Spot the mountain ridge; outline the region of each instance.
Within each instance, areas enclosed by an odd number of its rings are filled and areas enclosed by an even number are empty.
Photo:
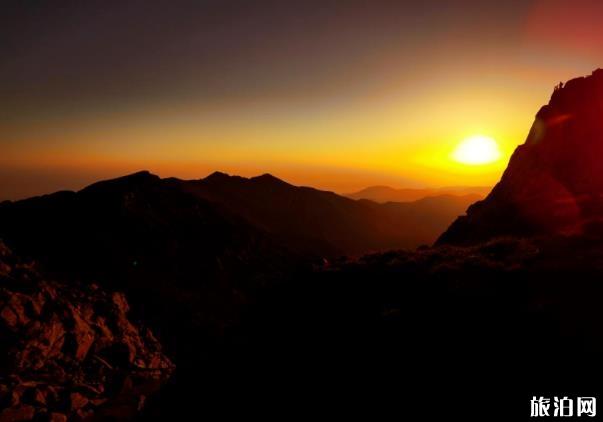
[[[452,195],[463,196],[472,194],[477,195],[480,199],[485,197],[490,191],[492,187],[480,186],[466,186],[434,188],[395,188],[385,185],[370,186],[359,191],[352,193],[344,194],[344,196],[354,199],[366,199],[381,203],[390,202],[412,202],[427,197],[447,195]]]
[[[443,197],[412,204],[379,204],[372,201],[355,200],[331,192],[304,186],[295,186],[269,174],[248,178],[215,173],[204,179],[188,181],[177,181],[189,192],[225,207],[231,211],[240,214],[252,223],[282,238],[289,239],[284,243],[294,243],[296,247],[307,251],[308,245],[323,243],[323,253],[355,254],[394,248],[411,248],[430,242],[450,217],[461,212],[470,203],[479,198],[471,197]]]

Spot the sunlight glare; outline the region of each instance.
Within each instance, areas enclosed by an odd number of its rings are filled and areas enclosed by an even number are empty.
[[[470,165],[480,165],[492,163],[502,158],[498,143],[491,137],[480,135],[476,135],[465,139],[458,145],[452,154],[452,158],[459,163]]]

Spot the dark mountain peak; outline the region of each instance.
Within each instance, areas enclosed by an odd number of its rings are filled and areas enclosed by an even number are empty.
[[[211,174],[204,179],[201,179],[201,182],[216,184],[245,185],[250,184],[254,186],[273,186],[277,185],[282,186],[294,186],[268,173],[249,178],[234,175],[230,175],[224,172],[216,171]]]
[[[133,181],[146,180],[158,180],[161,178],[160,177],[151,173],[150,171],[146,170],[142,170],[140,171],[113,179],[114,180],[129,180]]]
[[[600,99],[595,101],[596,92],[601,93],[603,90],[603,69],[597,69],[587,76],[575,78],[570,80],[565,83],[559,83],[554,89],[548,104],[542,107],[535,117],[546,121],[552,118],[558,117],[559,113],[568,112],[574,112],[589,109],[595,104],[600,103]],[[592,99],[587,97],[593,96]]]
[[[204,179],[201,180],[220,180],[231,179],[229,178],[233,177],[226,173],[218,171],[215,171],[209,175]]]
[[[130,177],[134,176],[141,177],[146,177],[150,176],[155,177],[159,177],[146,170],[140,170],[140,171],[133,173],[129,175]],[[127,177],[128,177],[128,175],[124,176]]]
[[[117,188],[130,188],[140,186],[146,186],[156,184],[161,181],[160,177],[151,173],[145,170],[112,179],[100,181],[88,186],[81,191],[86,192],[101,190],[113,190]]]
[[[412,202],[431,197],[440,197],[443,195],[448,195],[462,197],[467,197],[467,195],[476,195],[483,199],[490,191],[491,187],[473,186],[456,186],[437,188],[395,188],[384,185],[374,185],[366,188],[354,193],[347,194],[346,196],[353,199],[366,199],[380,203],[395,202]]]
[[[556,234],[580,234],[600,232],[603,225],[603,162],[600,157],[603,153],[603,70],[598,69],[589,76],[574,79],[556,86],[548,104],[541,108],[536,117],[525,143],[516,149],[500,181],[486,199],[471,206],[465,216],[459,218],[441,237],[439,243],[475,243],[499,236],[526,236]]]
[[[358,199],[368,199],[364,196],[370,196],[376,193],[386,193],[391,194],[396,192],[399,190],[392,187],[385,185],[374,185],[362,189],[356,192],[344,195],[346,196]]]
[[[268,173],[266,173],[261,175],[250,178],[250,181],[257,182],[255,183],[270,184],[274,184],[291,186],[293,186],[288,183]]]
[[[241,176],[235,175],[230,175],[230,174],[218,171],[215,171],[205,178],[198,181],[204,184],[208,184],[220,186],[234,186],[242,184],[249,181],[250,179]]]

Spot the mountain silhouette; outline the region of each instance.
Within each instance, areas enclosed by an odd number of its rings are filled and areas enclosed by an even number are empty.
[[[416,201],[428,197],[432,197],[446,195],[462,196],[469,200],[475,201],[483,198],[491,191],[491,187],[448,187],[433,189],[428,188],[420,189],[413,189],[409,188],[403,189],[398,189],[387,186],[371,186],[354,193],[347,194],[344,196],[354,199],[366,199],[381,203],[392,202],[407,202]]]
[[[408,203],[392,203],[380,204],[365,200],[354,200],[329,192],[307,187],[298,187],[285,182],[269,174],[247,178],[216,172],[204,179],[193,181],[182,181],[169,178],[166,183],[176,189],[180,189],[219,205],[230,212],[241,216],[254,225],[272,234],[280,242],[295,250],[306,253],[330,256],[341,254],[362,254],[372,251],[402,248],[414,248],[422,244],[431,243],[441,231],[477,197],[443,195]]]
[[[172,178],[163,179],[145,171],[93,184],[77,192],[65,191],[14,202],[6,201],[0,205],[0,235],[20,252],[45,259],[56,266],[67,265],[86,271],[99,268],[89,261],[101,255],[106,263],[101,268],[114,267],[124,274],[139,272],[151,264],[153,274],[189,274],[190,261],[183,259],[183,255],[199,256],[194,263],[197,273],[202,266],[205,274],[215,274],[249,264],[257,254],[260,262],[273,262],[264,258],[265,253],[272,255],[278,248],[282,253],[330,257],[390,249],[411,248],[430,243],[476,198],[472,196],[441,195],[407,203],[391,203],[380,204],[366,200],[353,200],[336,194],[307,187],[294,186],[268,174],[247,178],[216,172],[203,179],[189,181]],[[61,251],[61,257],[56,256],[55,251]]]
[[[195,341],[183,344],[179,339],[189,336],[193,330],[202,330],[204,326],[212,326],[211,330],[219,330],[237,316],[234,304],[244,303],[251,291],[294,265],[295,257],[266,232],[196,196],[174,188],[158,177],[146,171],[94,184],[78,192],[62,192],[0,205],[0,237],[21,257],[35,259],[49,275],[67,283],[72,279],[98,283],[106,289],[123,291],[131,298],[133,313],[162,335],[170,354],[177,359],[189,353]]]
[[[465,205],[458,197],[426,198],[417,202],[380,204],[365,200],[358,201],[310,188],[293,186],[271,175],[245,178],[218,173],[197,181],[164,179],[145,171],[114,179],[98,182],[77,192],[65,191],[0,205],[0,238],[25,260],[35,259],[43,273],[67,286],[96,285],[107,291],[124,291],[131,306],[132,318],[150,327],[160,340],[166,355],[177,365],[176,375],[156,403],[159,409],[151,407],[150,414],[173,414],[175,406],[185,413],[196,401],[190,394],[203,394],[221,404],[225,397],[253,397],[242,376],[255,368],[249,359],[254,359],[267,368],[263,376],[276,375],[275,364],[267,361],[279,347],[280,338],[298,333],[297,329],[287,330],[306,318],[306,311],[299,308],[304,302],[314,307],[310,296],[283,296],[282,305],[290,304],[301,312],[280,326],[277,318],[267,325],[249,314],[251,310],[262,308],[267,294],[276,296],[287,284],[311,275],[315,269],[325,266],[323,256],[336,257],[340,254],[409,246],[434,238]],[[325,319],[326,325],[314,327],[319,334],[331,324]],[[282,357],[302,356],[288,349]],[[316,300],[323,294],[322,286],[314,291]],[[20,297],[18,293],[8,292],[9,300]],[[335,313],[339,299],[333,296]],[[264,339],[262,332],[270,333],[270,339]],[[228,379],[238,379],[235,388]],[[365,315],[361,306],[358,315]]]
[[[180,339],[199,329],[221,330],[239,317],[240,305],[251,301],[255,291],[313,262],[322,263],[324,258],[336,258],[342,254],[357,254],[393,248],[408,248],[432,241],[467,204],[462,198],[451,196],[428,198],[412,203],[394,203],[380,204],[365,200],[358,201],[310,188],[293,186],[271,175],[263,175],[250,179],[218,173],[197,181],[165,179],[144,171],[126,176],[93,184],[77,192],[65,191],[19,201],[0,203],[0,238],[23,258],[36,260],[45,271],[61,280],[89,280],[109,289],[123,290],[132,300],[133,313],[165,337],[167,350],[173,353],[193,353],[194,345],[183,347]]]
[[[192,274],[215,274],[241,267],[254,266],[254,256],[280,254],[270,236],[237,216],[218,209],[207,201],[170,186],[158,177],[147,172],[140,172],[131,175],[93,184],[78,192],[65,191],[15,202],[5,202],[0,207],[0,236],[21,254],[41,258],[42,263],[51,263],[55,268],[69,267],[70,271],[95,272],[87,275],[97,276],[121,274],[125,277],[147,272],[157,276],[165,273],[171,279],[184,280]]]
[[[601,233],[603,225],[603,122],[603,70],[598,69],[589,76],[573,79],[556,87],[548,104],[542,107],[537,114],[526,141],[516,149],[500,181],[486,199],[470,206],[465,216],[459,217],[439,239],[438,243],[470,244],[501,236],[570,235],[592,235]]]
[[[79,315],[89,325],[127,302],[132,306],[127,321],[123,311],[118,315],[121,326],[149,327],[161,344],[145,339],[138,350],[144,360],[152,352],[175,365],[175,373],[148,402],[139,418],[143,420],[180,420],[243,409],[248,413],[289,415],[303,409],[314,414],[325,409],[379,420],[382,413],[418,410],[423,416],[444,420],[469,409],[483,420],[519,420],[533,394],[551,391],[584,391],[590,396],[600,396],[603,305],[601,241],[587,234],[597,233],[603,179],[597,163],[602,143],[599,124],[602,78],[600,70],[590,77],[568,82],[539,113],[526,144],[517,149],[502,179],[486,199],[471,206],[441,237],[437,245],[410,251],[385,249],[409,247],[434,238],[474,199],[455,195],[431,196],[407,203],[358,200],[306,187],[294,186],[271,175],[246,178],[216,172],[201,180],[162,179],[146,171],[97,183],[77,192],[61,192],[0,205],[0,238],[25,262],[35,258],[41,277],[0,257],[0,274],[10,272],[0,290],[7,309],[0,317],[9,322],[14,309],[29,318],[36,306],[18,306],[21,300],[35,302],[49,279],[66,296],[5,343],[11,354],[45,336],[34,329],[56,317],[65,330],[86,330],[85,323],[74,327],[68,315]],[[66,377],[93,374],[104,364],[92,361],[82,368],[78,360],[64,370]],[[0,379],[0,393],[19,391],[18,378]],[[48,362],[62,367],[74,350],[67,348]],[[17,410],[31,412],[30,395],[24,395]],[[492,397],[504,397],[506,402],[493,413]],[[132,361],[120,353],[107,363]],[[63,402],[59,404],[66,415],[75,412]],[[13,396],[0,395],[5,407]],[[102,305],[89,311],[90,302]],[[46,384],[58,382],[51,374]],[[10,374],[21,370],[9,365]]]

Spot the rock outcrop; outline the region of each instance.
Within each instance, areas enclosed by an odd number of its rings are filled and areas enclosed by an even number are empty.
[[[123,294],[117,292],[109,293],[94,285],[67,285],[46,279],[38,271],[35,264],[22,262],[4,244],[0,243],[0,421],[35,420],[66,421],[97,417],[130,418],[143,404],[146,395],[152,394],[173,371],[173,364],[162,353],[160,344],[148,329],[137,326],[128,320],[129,306]]]
[[[525,143],[516,149],[501,180],[486,199],[472,205],[467,211],[467,215],[458,218],[440,238],[437,243],[460,244],[470,244],[501,236],[567,235],[600,234],[603,221],[603,126],[603,70],[598,69],[587,77],[576,78],[556,87],[548,104],[540,109]]]

